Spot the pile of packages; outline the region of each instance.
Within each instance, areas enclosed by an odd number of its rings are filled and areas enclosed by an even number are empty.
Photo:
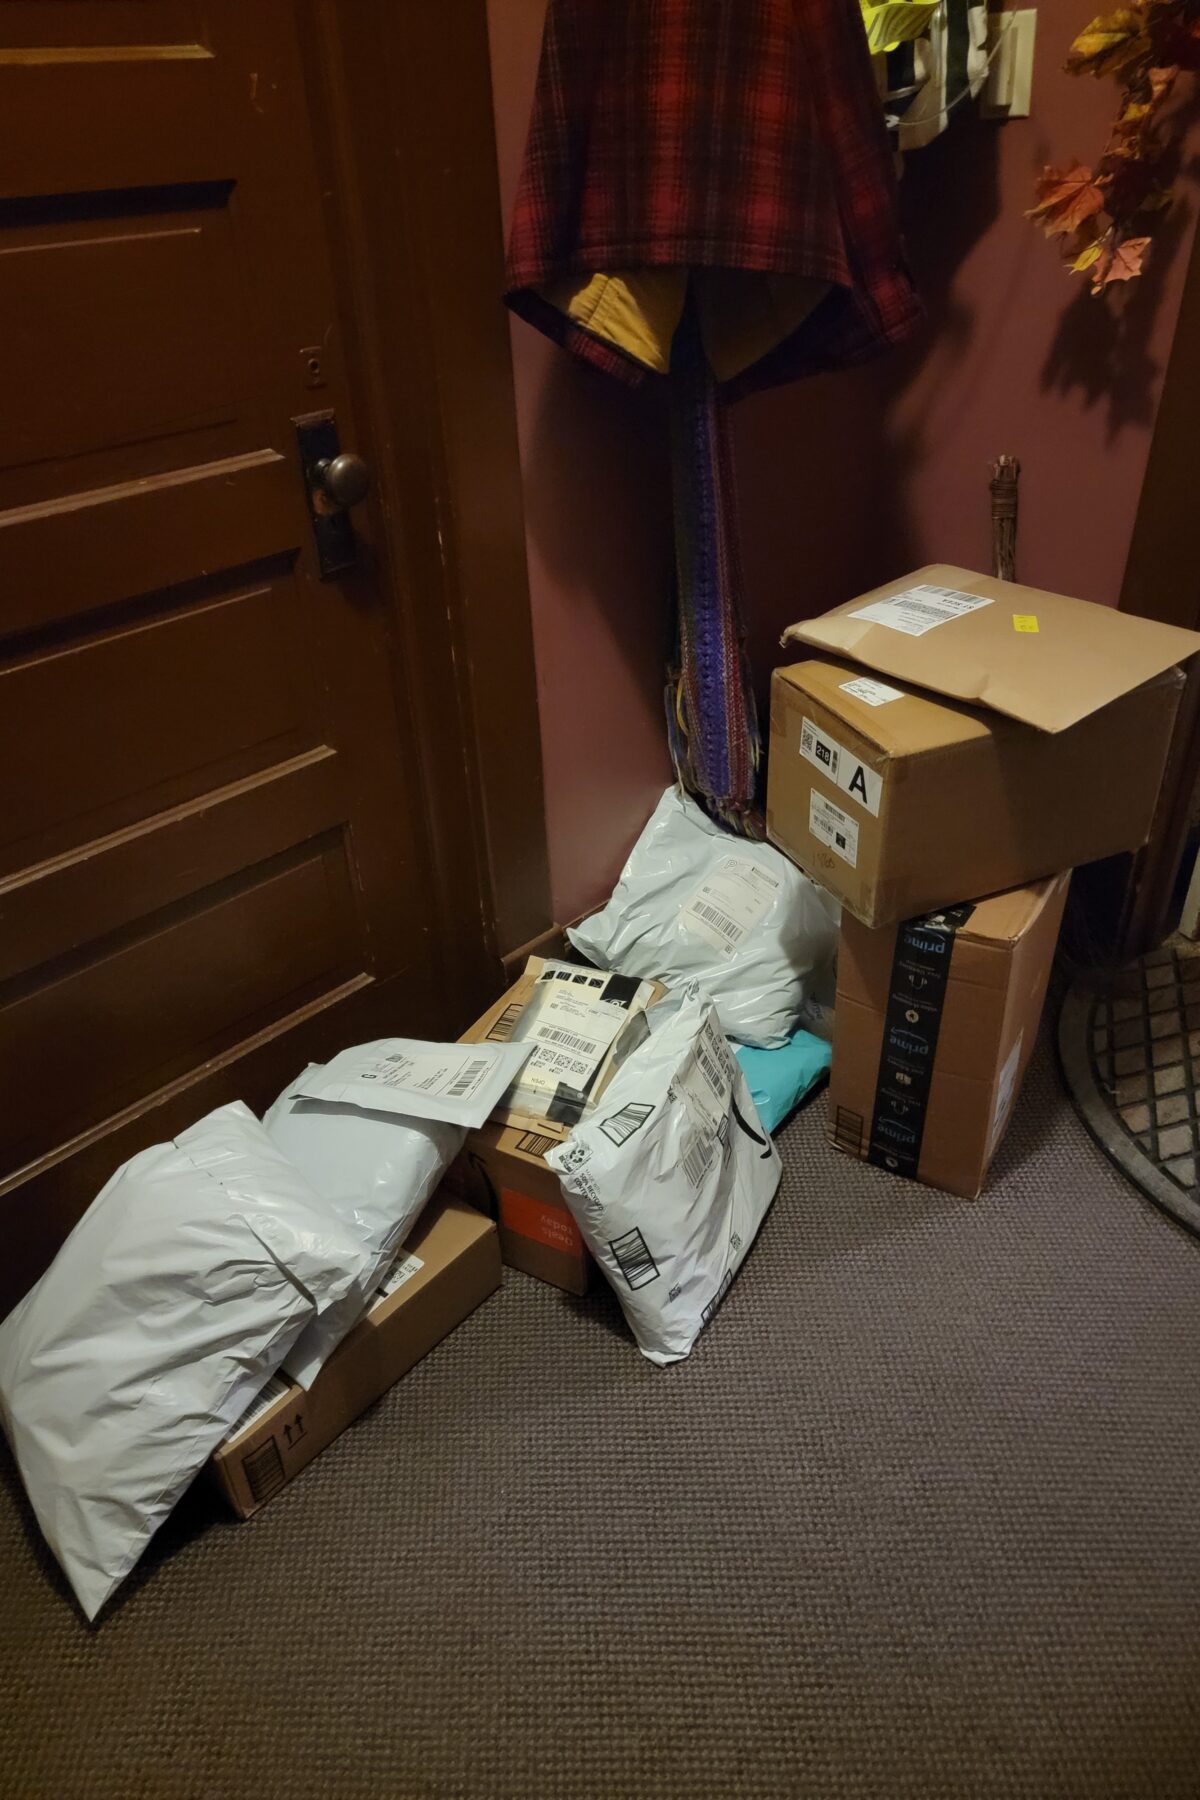
[[[41,1526],[90,1618],[122,1581],[186,1486],[206,1466],[237,1511],[248,1517],[499,1285],[501,1262],[577,1294],[598,1267],[615,1292],[640,1350],[658,1365],[684,1359],[728,1292],[773,1200],[781,1175],[774,1130],[831,1067],[829,1137],[842,1151],[967,1196],[977,1195],[1011,1112],[1036,1033],[1072,865],[1144,843],[1154,812],[1193,635],[950,569],[931,569],[794,630],[822,655],[778,671],[773,682],[767,843],[731,837],[678,792],[664,793],[605,908],[564,933],[455,1044],[383,1039],[304,1070],[259,1122],[244,1105],[226,1106],[115,1172],[42,1279],[0,1326],[0,1413]]]

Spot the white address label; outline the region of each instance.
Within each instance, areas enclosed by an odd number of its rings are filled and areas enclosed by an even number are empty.
[[[802,722],[799,751],[811,764],[825,774],[875,817],[879,813],[883,782],[880,774],[870,768],[851,752],[806,717]]]
[[[690,935],[701,938],[722,953],[727,959],[732,957],[749,934],[762,920],[777,898],[781,885],[780,877],[746,857],[727,856],[721,860],[692,896],[680,913],[680,924]]]
[[[919,584],[897,594],[870,604],[851,613],[850,617],[861,618],[911,636],[921,636],[933,629],[993,603],[991,598],[929,584]]]
[[[378,1297],[385,1298],[394,1293],[424,1267],[423,1259],[411,1253],[401,1253],[392,1264],[376,1291]]]
[[[813,789],[810,793],[810,813],[809,824],[812,835],[825,844],[852,867],[857,865],[859,826],[844,811]]]
[[[879,707],[904,697],[903,691],[882,682],[866,677],[860,677],[840,684],[841,690],[873,707]]]

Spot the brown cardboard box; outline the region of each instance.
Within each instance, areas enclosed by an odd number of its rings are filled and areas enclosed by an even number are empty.
[[[944,915],[874,931],[844,916],[841,936],[828,1120],[830,1140],[846,1152],[969,1198],[977,1195],[1011,1114],[1036,1037],[1070,876],[1062,875],[949,911]]]
[[[955,566],[929,565],[815,618],[790,627],[783,639],[809,645],[899,679],[1051,732],[1061,732],[1200,651],[1200,633],[1148,620],[1093,603],[991,578]],[[933,589],[932,597],[896,606],[896,598],[922,586]],[[958,612],[958,617],[939,616],[939,608]]]
[[[848,662],[809,661],[774,672],[766,825],[771,839],[866,925],[879,926],[912,917],[961,897],[986,894],[1142,844],[1148,836],[1184,678],[1173,667],[1057,734],[888,682],[882,704],[860,697],[881,685]]]
[[[920,570],[784,634],[835,657],[778,670],[773,683],[767,831],[773,840],[867,925],[887,924],[969,895],[982,895],[1143,844],[1149,833],[1182,685],[1175,663],[1200,651],[1200,635],[1076,600],[939,565]]]
[[[210,1467],[218,1485],[238,1515],[248,1519],[288,1483],[349,1425],[500,1285],[501,1265],[496,1227],[472,1207],[440,1195],[432,1200],[405,1245],[405,1261],[393,1266],[394,1289],[380,1298],[333,1352],[308,1391],[278,1375],[238,1428],[216,1449]]]
[[[484,1129],[472,1132],[453,1174],[456,1189],[475,1205],[486,1207],[497,1219],[504,1263],[577,1295],[589,1287],[593,1263],[573,1218],[563,1199],[557,1177],[544,1161],[546,1151],[565,1140],[574,1121],[549,1117],[548,1113],[501,1108]],[[542,957],[531,956],[522,975],[465,1034],[462,1042],[507,1041],[535,991],[546,962]],[[589,1094],[598,1098],[625,1056],[645,1034],[635,1013],[599,1067]],[[666,992],[662,983],[629,983],[647,989],[646,1005],[652,1005]],[[594,979],[598,971],[579,963],[577,978],[581,983]]]

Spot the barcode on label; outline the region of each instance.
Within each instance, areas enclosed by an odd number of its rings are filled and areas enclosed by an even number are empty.
[[[238,1420],[227,1433],[223,1442],[231,1442],[242,1434],[263,1415],[277,1400],[290,1391],[291,1383],[278,1373],[272,1375]]]
[[[448,1091],[449,1098],[458,1097],[466,1094],[479,1079],[488,1066],[486,1061],[477,1061],[469,1064],[457,1080]]]
[[[631,1289],[641,1288],[659,1277],[660,1272],[645,1242],[640,1229],[635,1228],[610,1242],[610,1248],[621,1272]]]
[[[716,1138],[696,1137],[682,1159],[685,1176],[690,1184],[698,1190],[702,1185],[713,1160],[716,1143]]]
[[[645,1122],[654,1110],[653,1104],[641,1103],[629,1103],[602,1123],[601,1130],[613,1143],[619,1146],[625,1143]]]
[[[725,1100],[728,1084],[724,1073],[706,1045],[704,1037],[700,1035],[695,1042],[696,1057],[702,1072],[714,1094],[719,1100]]]
[[[377,1287],[377,1297],[387,1298],[416,1274],[425,1266],[423,1260],[415,1255],[402,1252],[393,1262],[384,1278]]]
[[[698,899],[693,902],[691,910],[709,923],[725,937],[736,944],[744,934],[738,923],[719,910],[703,900]]]
[[[522,1003],[516,1002],[508,1004],[486,1034],[487,1041],[506,1042],[510,1040],[513,1031],[524,1010]]]
[[[725,1297],[732,1282],[733,1276],[733,1269],[727,1269],[715,1295],[702,1310],[702,1326],[706,1325]]]
[[[523,1153],[535,1157],[543,1158],[558,1140],[546,1135],[527,1131],[522,1133],[517,1141],[516,1148]]]
[[[600,1047],[593,1038],[580,1036],[559,1028],[549,1028],[543,1027],[537,1031],[538,1042],[557,1045],[587,1056],[595,1055]]]

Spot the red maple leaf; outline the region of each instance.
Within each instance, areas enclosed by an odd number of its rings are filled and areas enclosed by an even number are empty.
[[[1092,293],[1099,294],[1107,285],[1120,281],[1128,281],[1141,275],[1146,251],[1150,241],[1148,235],[1134,238],[1126,238],[1113,249],[1103,251],[1092,272]]]
[[[1076,163],[1066,170],[1045,169],[1036,184],[1038,204],[1025,215],[1039,221],[1047,237],[1075,232],[1089,217],[1101,210],[1105,203],[1105,197],[1090,168]]]

